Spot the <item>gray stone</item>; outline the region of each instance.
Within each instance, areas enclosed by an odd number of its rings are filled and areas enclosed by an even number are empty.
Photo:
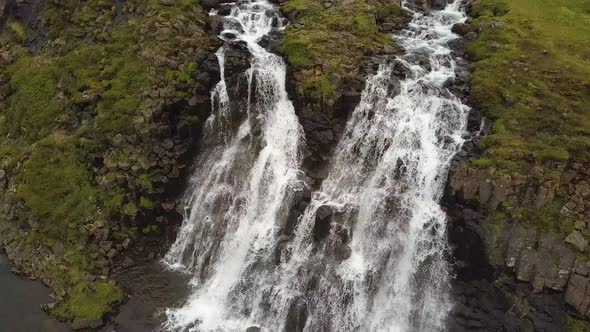
[[[107,252],[112,248],[113,244],[113,242],[111,241],[101,241],[99,244],[101,249],[105,252]]]
[[[532,280],[533,274],[537,259],[537,253],[534,249],[525,248],[522,252],[520,256],[516,273],[516,278],[521,281],[527,281],[527,282]]]
[[[479,188],[479,198],[481,203],[483,204],[487,203],[491,196],[492,190],[491,180],[487,180],[484,182],[480,183]]]
[[[65,252],[65,248],[64,244],[60,241],[56,241],[52,246],[52,248],[51,248],[55,256],[62,256]]]
[[[574,267],[574,272],[579,275],[586,276],[588,276],[590,273],[590,267],[589,267],[587,262],[577,261],[576,260]]]
[[[457,23],[452,26],[452,32],[461,36],[464,36],[468,34],[473,31],[473,29],[470,24],[462,23]]]
[[[129,267],[134,265],[135,263],[135,261],[129,257],[126,257],[123,262],[122,265],[125,267]]]
[[[575,190],[576,194],[585,198],[589,198],[590,196],[590,186],[586,181],[582,181],[575,185]]]
[[[119,252],[115,249],[111,249],[111,251],[110,249],[106,255],[108,258],[113,259],[118,253]]]
[[[586,291],[588,283],[588,278],[578,275],[574,274],[570,279],[568,285],[565,295],[565,302],[569,304],[575,308],[582,314],[586,313],[588,308],[589,300],[586,295]]]
[[[585,250],[588,245],[588,242],[582,234],[582,233],[578,231],[574,231],[568,235],[565,240],[565,242],[570,244],[576,248],[578,250],[582,252]]]

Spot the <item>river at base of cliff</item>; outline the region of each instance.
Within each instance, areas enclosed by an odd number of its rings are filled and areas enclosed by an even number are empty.
[[[165,270],[158,261],[146,261],[120,271],[113,271],[111,277],[123,286],[129,294],[127,301],[120,307],[118,312],[111,316],[103,327],[97,330],[101,332],[141,332],[157,330],[165,317],[161,311],[165,308],[180,304],[184,301],[188,293],[187,278],[179,273]],[[21,332],[58,332],[71,331],[71,324],[57,321],[42,310],[41,306],[52,301],[49,295],[51,291],[39,281],[22,278],[11,272],[10,262],[6,256],[0,253],[0,331]]]
[[[165,318],[163,309],[181,304],[189,293],[187,276],[177,272],[166,270],[159,261],[138,262],[137,265],[113,272],[111,278],[117,281],[128,293],[128,300],[119,308],[119,312],[112,316],[105,326],[99,332],[141,332],[158,330]]]
[[[22,278],[12,273],[10,263],[6,255],[0,254],[0,331],[23,332],[34,332],[38,331],[51,332],[62,332],[68,330],[68,325],[51,319],[41,308],[41,305],[50,302],[49,294],[50,290],[40,282]]]

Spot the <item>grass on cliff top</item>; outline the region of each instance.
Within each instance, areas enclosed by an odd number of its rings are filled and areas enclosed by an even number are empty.
[[[289,0],[282,5],[283,12],[299,11],[298,23],[288,26],[281,47],[289,62],[302,77],[299,82],[304,94],[317,98],[329,95],[348,82],[345,80],[355,74],[362,58],[366,55],[379,49],[386,43],[391,43],[390,38],[380,33],[376,22],[374,9],[363,0],[355,1],[335,1],[332,7],[326,9],[322,2],[317,0]]]
[[[498,165],[505,168],[518,170],[526,167],[521,161],[566,160],[570,158],[583,161],[590,161],[590,37],[590,0],[480,0],[473,5],[474,26],[481,31],[479,38],[468,47],[468,51],[476,60],[473,75],[473,94],[489,117],[494,120],[493,133],[484,139],[483,146],[489,154],[480,166]]]

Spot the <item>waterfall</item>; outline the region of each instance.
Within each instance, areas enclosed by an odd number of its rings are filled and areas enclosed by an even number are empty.
[[[227,137],[201,161],[191,182],[187,204],[190,208],[176,241],[166,258],[168,265],[193,274],[193,292],[182,307],[169,309],[165,328],[172,331],[243,331],[250,326],[260,326],[263,331],[429,331],[444,330],[445,319],[452,306],[449,293],[451,273],[447,258],[446,217],[439,205],[451,160],[463,142],[469,108],[444,86],[455,78],[455,62],[448,43],[458,37],[451,32],[452,24],[466,20],[457,0],[442,10],[426,14],[415,12],[409,27],[393,37],[406,50],[404,55],[383,62],[375,74],[368,78],[360,103],[353,112],[330,163],[329,174],[319,190],[313,192],[293,230],[285,234],[288,212],[300,200],[306,186],[299,164],[298,153],[302,141],[300,128],[284,88],[285,64],[255,43],[279,20],[276,8],[265,1],[243,2],[233,6],[226,28],[237,32],[238,38],[246,41],[253,58],[248,80],[250,93],[258,101],[242,111],[250,114],[233,136]],[[221,126],[231,103],[224,80],[212,93],[217,107],[210,127]],[[253,140],[255,121],[262,121],[261,142]],[[223,65],[223,47],[218,54]],[[235,21],[242,28],[235,31]]]
[[[171,330],[182,330],[198,322],[200,330],[231,330],[248,322],[235,316],[233,307],[247,300],[246,293],[240,288],[253,285],[245,283],[244,276],[256,277],[248,270],[265,262],[265,249],[274,246],[276,229],[275,221],[284,219],[288,200],[302,185],[299,167],[299,150],[303,133],[285,89],[286,66],[280,57],[265,50],[257,43],[272,31],[281,31],[283,22],[276,7],[263,0],[231,5],[231,13],[223,18],[224,30],[220,36],[227,41],[217,53],[221,69],[222,79],[212,93],[214,113],[207,122],[205,147],[187,192],[187,213],[176,240],[165,258],[165,263],[169,266],[192,274],[193,293],[183,307],[168,310],[165,328]],[[225,71],[226,55],[232,42],[246,45],[251,56],[249,69],[244,73],[245,79],[230,86],[226,79]],[[231,100],[230,95],[238,95],[240,89],[247,89],[247,97],[241,100]],[[246,118],[233,133],[231,127],[236,118]]]

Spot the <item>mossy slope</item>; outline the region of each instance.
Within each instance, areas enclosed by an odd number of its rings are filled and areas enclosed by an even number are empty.
[[[378,22],[383,19],[401,15],[401,11],[398,5],[390,3],[380,3],[376,2],[371,4],[364,0],[326,2],[317,0],[290,0],[282,4],[282,10],[294,22],[287,27],[285,36],[281,45],[281,49],[294,71],[298,86],[299,93],[313,100],[329,100],[351,86],[358,73],[359,67],[363,58],[368,55],[383,52],[387,49],[391,50],[393,43],[390,37],[380,32]]]
[[[216,47],[205,31],[206,17],[197,3],[190,1],[130,1],[123,4],[99,0],[85,2],[53,1],[44,3],[40,21],[42,31],[47,31],[46,39],[9,18],[5,29],[0,31],[0,168],[3,207],[0,211],[0,229],[17,231],[24,236],[4,239],[5,245],[31,249],[22,251],[32,255],[38,250],[43,255],[27,272],[42,279],[50,285],[58,302],[52,313],[63,319],[100,320],[112,305],[123,300],[124,294],[117,285],[95,275],[108,276],[108,266],[122,246],[121,241],[136,236],[136,217],[143,210],[153,210],[154,182],[170,173],[172,168],[153,160],[153,145],[176,133],[168,118],[187,116],[194,120],[200,113],[162,115],[169,104],[187,104],[193,89],[207,93],[208,87],[195,81],[199,65],[195,54],[207,55]],[[23,253],[20,263],[30,261]],[[167,162],[181,154],[167,156]]]

